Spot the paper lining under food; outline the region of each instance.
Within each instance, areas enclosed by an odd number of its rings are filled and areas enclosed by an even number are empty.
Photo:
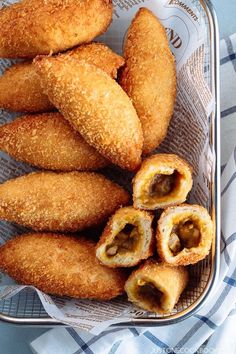
[[[186,159],[192,165],[194,173],[194,186],[190,196],[190,201],[205,206],[210,212],[211,198],[210,187],[214,170],[214,155],[209,142],[210,136],[209,117],[214,109],[214,99],[209,88],[207,80],[209,71],[209,61],[206,62],[208,47],[207,26],[204,18],[205,14],[199,1],[191,0],[145,0],[141,1],[123,0],[113,0],[114,6],[113,21],[108,31],[98,38],[118,53],[122,54],[123,40],[131,20],[140,7],[146,7],[153,11],[165,26],[172,50],[176,58],[177,70],[177,99],[174,116],[169,127],[168,135],[157,151],[175,153]],[[102,303],[75,299],[51,297],[37,290],[38,294],[47,313],[52,317],[59,321],[75,327],[88,330],[96,334],[102,331],[110,324],[126,321],[135,316],[146,315],[145,311],[135,309],[126,301],[119,299]],[[8,179],[36,170],[23,163],[17,162],[2,152],[0,158],[0,181],[3,182]],[[4,243],[11,236],[22,233],[25,229],[4,222],[0,222],[0,242]],[[130,191],[131,173],[123,177],[120,169],[110,167],[103,171],[108,176],[119,183],[123,184]],[[10,283],[7,277],[2,280],[6,285],[0,289],[0,299],[9,298],[25,288],[25,286],[6,286]],[[0,123],[4,124],[17,116],[5,111],[0,111]],[[7,59],[0,59],[0,74],[14,62]],[[16,1],[2,0],[2,6],[6,6]],[[207,277],[207,270],[201,277]]]

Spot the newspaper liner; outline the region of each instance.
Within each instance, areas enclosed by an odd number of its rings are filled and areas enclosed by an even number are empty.
[[[194,186],[190,196],[190,202],[194,202],[210,208],[210,189],[211,179],[214,172],[214,156],[209,141],[209,117],[214,109],[214,100],[204,77],[204,69],[206,73],[208,68],[204,66],[206,37],[207,33],[205,21],[199,1],[193,0],[113,0],[114,6],[113,21],[109,29],[100,39],[118,53],[122,54],[123,41],[130,22],[139,8],[145,6],[154,12],[165,26],[173,53],[176,59],[178,92],[174,116],[170,125],[168,134],[158,151],[176,153],[185,158],[192,164],[194,172]],[[99,334],[109,325],[128,320],[132,317],[146,315],[146,312],[135,308],[124,299],[120,298],[107,302],[102,302],[55,297],[46,295],[34,287],[29,287],[35,289],[47,313],[53,318],[68,325],[89,331],[95,334]],[[0,153],[0,182],[31,172],[35,169],[23,163],[16,162],[4,153]],[[132,174],[127,173],[125,177],[119,168],[114,167],[103,170],[104,174],[121,184],[131,191],[131,182]],[[13,282],[6,276],[2,274],[2,284],[7,284],[0,287],[0,300],[9,298],[28,287],[15,285],[8,285]],[[5,222],[0,222],[0,242],[3,243],[14,235],[24,233],[27,229]],[[0,123],[4,124],[18,115],[4,111],[0,111]],[[0,74],[15,61],[6,59],[0,59]],[[0,0],[1,8],[17,1],[13,0]]]

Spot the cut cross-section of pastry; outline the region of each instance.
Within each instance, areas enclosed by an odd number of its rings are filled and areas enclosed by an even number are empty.
[[[130,267],[140,263],[141,260],[146,259],[152,255],[154,250],[154,242],[152,224],[153,216],[148,212],[135,209],[132,207],[126,207],[118,210],[110,219],[105,229],[97,246],[96,255],[100,262],[109,267]]]
[[[209,254],[212,242],[214,231],[214,225],[206,209],[198,205],[192,205],[184,204],[179,206],[167,208],[162,214],[158,222],[157,231],[157,242],[158,252],[162,260],[168,263],[176,266],[193,264],[203,259]]]
[[[125,284],[125,288],[129,300],[139,307],[146,310],[157,313],[171,313],[174,307],[177,303],[181,294],[185,288],[188,282],[188,270],[184,267],[175,267],[162,263],[158,263],[153,260],[148,260],[139,268],[132,273]]]
[[[186,199],[188,194],[192,187],[192,170],[189,164],[185,160],[174,154],[156,154],[144,160],[141,166],[133,181],[133,195],[134,207],[142,209],[153,210],[183,203]]]

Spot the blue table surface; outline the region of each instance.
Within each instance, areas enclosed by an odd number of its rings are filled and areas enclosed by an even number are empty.
[[[29,345],[30,342],[49,329],[37,328],[22,328],[12,325],[0,324],[0,343],[1,353],[6,354],[32,354]],[[232,33],[236,32],[236,23],[235,19],[236,9],[236,0],[212,0],[213,5],[214,4],[218,18],[220,30],[220,35],[222,39]]]

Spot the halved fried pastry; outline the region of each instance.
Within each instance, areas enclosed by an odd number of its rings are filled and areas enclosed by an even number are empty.
[[[173,267],[164,263],[158,263],[153,260],[148,260],[139,268],[132,273],[126,282],[125,287],[129,300],[139,307],[152,312],[161,313],[170,313],[178,301],[181,294],[185,288],[188,282],[188,270],[184,267]]]
[[[197,205],[192,205],[184,204],[179,206],[167,208],[162,214],[158,222],[157,231],[157,244],[158,252],[162,260],[176,266],[193,264],[205,258],[208,254],[210,250],[214,231],[214,226],[210,216],[204,207]]]
[[[156,154],[144,160],[141,166],[133,181],[133,197],[134,205],[136,208],[152,210],[182,203],[186,200],[188,194],[192,187],[192,173],[190,165],[184,160],[178,156],[173,154]]]
[[[154,250],[154,242],[152,224],[153,216],[148,212],[135,209],[132,207],[126,207],[118,210],[110,219],[97,245],[96,255],[100,262],[109,267],[130,267],[138,264],[141,260],[146,259],[152,255]]]

